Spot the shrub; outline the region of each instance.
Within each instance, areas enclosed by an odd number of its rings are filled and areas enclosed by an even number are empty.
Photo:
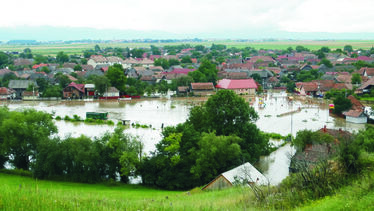
[[[61,120],[62,118],[60,116],[56,116],[55,120],[56,119],[57,120]]]

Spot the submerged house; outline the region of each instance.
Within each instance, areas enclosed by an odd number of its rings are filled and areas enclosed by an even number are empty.
[[[363,123],[367,123],[367,117],[365,113],[364,112],[365,108],[362,103],[353,96],[351,95],[347,97],[351,102],[352,103],[352,107],[349,111],[343,112],[343,114],[346,118],[346,121],[349,122],[363,124]]]
[[[267,185],[268,181],[266,177],[262,174],[254,167],[248,162],[235,168],[221,174],[201,189],[204,190],[212,190],[228,188],[234,186],[232,185],[248,184]]]

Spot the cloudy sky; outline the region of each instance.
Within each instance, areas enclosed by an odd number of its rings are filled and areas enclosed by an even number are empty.
[[[234,0],[149,0],[65,0],[61,1],[45,0],[2,0],[0,5],[2,9],[0,13],[0,27],[29,26],[56,26],[85,27],[106,29],[154,30],[177,33],[200,33],[238,31],[243,31],[251,29],[267,31],[306,32],[336,32],[340,33],[353,32],[365,32],[370,33],[374,32],[374,0],[368,0]]]

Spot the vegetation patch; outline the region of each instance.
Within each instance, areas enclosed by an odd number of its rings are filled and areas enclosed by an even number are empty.
[[[82,119],[77,115],[73,115],[73,117],[69,117],[67,114],[64,118],[59,117],[61,116],[56,116],[55,119],[59,121],[62,120],[70,122],[80,122],[88,124],[90,124],[95,125],[93,124],[99,125],[103,125],[105,124],[110,126],[114,126],[115,124],[112,120],[108,120],[94,119],[90,118]],[[117,124],[123,125],[120,122]]]

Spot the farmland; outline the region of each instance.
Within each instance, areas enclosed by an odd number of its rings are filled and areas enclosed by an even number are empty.
[[[342,48],[346,45],[352,45],[354,49],[369,49],[374,46],[374,40],[338,40],[316,41],[256,41],[250,42],[248,41],[242,42],[230,40],[214,40],[216,41],[192,42],[183,43],[185,42],[161,43],[142,43],[138,42],[124,43],[98,43],[101,48],[112,47],[127,48],[125,47],[134,48],[145,48],[151,45],[160,46],[170,45],[191,44],[192,46],[197,45],[211,46],[213,44],[223,44],[230,48],[231,47],[241,48],[250,47],[257,49],[286,49],[289,47],[295,48],[296,46],[301,45],[312,50],[320,49],[322,46],[326,46],[332,49]],[[0,51],[21,51],[26,48],[30,48],[34,54],[50,55],[53,56],[62,51],[70,55],[74,55],[75,54],[80,55],[84,50],[93,49],[96,43],[91,43],[89,44],[83,43],[81,44],[51,44],[29,45],[5,45],[7,44],[0,45]]]

